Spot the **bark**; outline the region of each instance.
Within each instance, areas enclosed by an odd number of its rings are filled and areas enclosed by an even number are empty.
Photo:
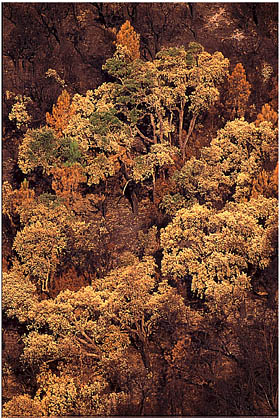
[[[157,142],[156,135],[156,130],[154,118],[153,114],[150,114],[151,126],[152,124],[153,132],[153,141],[156,145]]]
[[[133,213],[138,214],[138,201],[137,196],[132,185],[129,189],[127,188],[129,184],[132,180],[129,176],[126,168],[125,164],[123,165],[124,171],[124,176],[126,180],[127,181],[123,190],[123,195],[127,194],[127,198],[128,198],[131,204]]]
[[[163,141],[163,123],[162,116],[160,112],[157,112],[157,115],[159,119],[160,125],[160,143],[164,142]]]
[[[186,102],[187,101],[183,100],[182,99],[180,108],[176,108],[179,114],[179,146],[181,151],[183,152],[183,130],[184,114],[184,110]]]
[[[87,355],[88,356],[93,357],[100,360],[102,357],[102,353],[98,347],[95,343],[93,339],[92,339],[84,332],[80,333],[82,334],[83,338],[77,337],[75,337],[75,339],[78,343],[78,344],[82,345],[83,350],[83,354]]]
[[[185,162],[186,156],[186,146],[192,133],[194,129],[197,117],[197,115],[194,115],[191,120],[188,131],[187,135],[185,139],[182,144],[182,148],[181,150],[182,152],[183,162]]]
[[[136,130],[140,137],[144,140],[150,143],[154,144],[154,141],[144,135],[143,134],[138,128],[137,126],[136,129]]]

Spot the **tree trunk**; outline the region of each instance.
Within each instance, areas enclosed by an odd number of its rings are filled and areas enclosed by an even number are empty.
[[[186,146],[192,133],[196,122],[197,116],[198,115],[194,115],[191,120],[190,123],[187,135],[182,145],[182,149],[181,150],[182,152],[183,162],[185,162],[186,156]]]
[[[179,114],[179,134],[178,132],[179,138],[179,146],[182,153],[183,155],[183,131],[184,115],[186,100],[184,99],[181,100],[180,108],[176,108]]]
[[[153,187],[152,194],[153,204],[155,201],[155,194],[156,182],[155,175],[154,173],[152,174],[153,180]]]
[[[153,130],[153,140],[155,144],[157,143],[156,132],[156,130],[154,118],[153,114],[150,114],[151,126],[152,124]]]

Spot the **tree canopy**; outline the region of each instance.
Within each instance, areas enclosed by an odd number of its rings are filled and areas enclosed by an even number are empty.
[[[256,102],[256,86],[245,63],[214,50],[193,41],[185,42],[170,25],[170,17],[182,12],[181,31],[196,37],[191,21],[214,31],[228,16],[223,6],[213,16],[213,5],[209,5],[207,24],[194,12],[201,9],[193,4],[163,4],[159,16],[154,5],[92,3],[88,4],[4,6],[6,19],[17,22],[33,11],[35,29],[43,25],[50,45],[63,43],[66,52],[70,44],[89,67],[99,61],[103,79],[95,84],[88,79],[85,87],[74,78],[75,60],[66,78],[59,66],[43,70],[48,83],[57,83],[57,98],[41,109],[40,98],[5,93],[9,109],[8,142],[14,141],[12,150],[5,149],[3,189],[3,355],[4,389],[3,416],[14,417],[211,416],[273,416],[277,411],[277,266],[278,178],[277,109],[271,69],[268,63],[262,63],[262,83],[271,88],[264,103]],[[26,30],[12,42],[11,36],[18,33],[15,27],[10,35],[6,53],[16,61],[31,62],[41,38],[31,43]],[[259,6],[234,5],[231,19],[244,19],[254,35],[258,30]],[[140,37],[134,26],[139,12],[144,13],[143,27],[151,26],[154,39]],[[102,58],[92,53],[99,41],[103,45]],[[273,26],[266,28],[272,38],[274,25],[266,10],[264,17]],[[234,44],[243,39],[238,31],[230,35]],[[36,103],[45,119],[34,120]],[[15,53],[22,54],[15,58],[10,48],[15,44]],[[165,30],[169,41],[161,42]]]

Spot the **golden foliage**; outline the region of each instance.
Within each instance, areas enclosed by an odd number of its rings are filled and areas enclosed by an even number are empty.
[[[36,305],[38,302],[36,294],[36,287],[24,273],[19,265],[16,261],[10,271],[3,272],[2,283],[3,298],[2,301],[2,307],[5,313],[9,317],[16,317],[20,323],[25,323],[32,318],[36,309]]]
[[[260,195],[267,196],[267,194],[269,187],[269,177],[267,172],[263,169],[259,175],[253,182],[252,190],[251,195],[252,198],[256,198]]]
[[[17,233],[13,246],[22,261],[22,267],[26,275],[36,279],[41,285],[43,291],[48,291],[49,283],[51,283],[52,277],[60,260],[60,254],[65,248],[67,243],[65,235],[62,231],[62,227],[55,223],[45,220],[42,222],[37,219],[37,222],[26,226],[22,230]]]
[[[115,173],[116,172],[120,170],[122,162],[126,167],[133,167],[134,162],[130,154],[126,148],[122,146],[119,146],[118,149],[115,154],[112,154],[109,158],[110,163],[113,165]]]
[[[34,202],[35,198],[35,194],[34,190],[29,189],[29,182],[25,179],[22,183],[19,190],[12,190],[11,186],[8,182],[4,182],[3,187],[3,213],[7,215],[12,222],[12,216],[16,214],[22,214],[26,210],[30,208]]]
[[[22,417],[39,418],[43,416],[43,411],[41,405],[38,401],[33,400],[29,395],[25,394],[19,396],[15,396],[9,401],[3,405],[3,409],[2,413],[3,417]]]
[[[228,76],[228,89],[227,96],[228,98],[225,105],[230,115],[231,119],[238,117],[244,117],[248,100],[250,95],[251,89],[251,84],[247,81],[245,69],[241,63],[238,63],[235,67],[231,75]]]
[[[61,197],[69,201],[70,197],[78,195],[77,192],[80,183],[88,181],[83,172],[82,168],[79,164],[75,164],[70,167],[57,167],[52,169],[51,172],[53,176],[52,188],[55,192],[57,196]]]
[[[176,177],[176,181],[180,191],[187,199],[199,198],[220,207],[224,205],[231,197],[236,201],[242,201],[250,198],[253,181],[258,177],[260,172],[269,165],[276,165],[277,159],[277,130],[272,128],[271,124],[265,121],[258,127],[253,123],[249,123],[243,119],[237,119],[227,122],[224,128],[218,131],[216,138],[212,140],[210,146],[202,149],[200,159],[193,158],[188,161]]]
[[[265,170],[263,169],[259,175],[254,181],[252,187],[251,196],[252,198],[256,198],[260,195],[262,195],[267,198],[271,197],[272,196],[277,197],[278,193],[278,161],[277,164],[274,170],[271,175]]]
[[[14,98],[15,103],[13,105],[10,113],[9,114],[9,120],[15,120],[16,125],[18,129],[27,128],[29,125],[32,119],[28,112],[27,107],[32,101],[30,97],[28,97],[20,95],[14,96],[13,92],[6,91],[6,93],[7,99]]]
[[[270,185],[272,194],[276,195],[274,196],[277,197],[278,197],[278,186],[279,168],[279,162],[277,162],[277,164],[270,178]]]
[[[33,202],[35,198],[35,194],[34,190],[29,189],[29,182],[25,179],[22,183],[20,189],[15,191],[15,194],[14,203],[18,213],[21,207],[30,207],[30,204]]]
[[[67,126],[69,122],[70,118],[75,112],[75,106],[71,105],[70,96],[68,92],[64,89],[59,97],[58,96],[57,105],[53,105],[52,114],[46,112],[46,120],[47,124],[55,130],[58,137],[61,137],[63,131]]]
[[[196,204],[189,209],[179,210],[173,220],[161,233],[161,245],[163,249],[162,273],[180,281],[188,275],[191,280],[191,287],[193,292],[223,304],[225,309],[227,300],[236,300],[242,296],[246,290],[250,288],[251,274],[253,270],[262,269],[268,266],[275,252],[273,239],[277,226],[277,199],[260,197],[247,203],[231,203],[219,213],[203,205]],[[260,219],[264,220],[264,228],[260,223]]]
[[[140,58],[140,35],[136,33],[133,27],[128,20],[122,25],[122,26],[120,30],[117,34],[117,39],[116,43],[119,45],[125,46],[127,49],[131,60],[134,60]]]
[[[220,94],[217,88],[227,73],[228,61],[219,53],[212,54],[173,48],[161,51],[152,63],[139,60],[139,37],[127,20],[117,35],[118,52],[107,66],[120,82],[104,84],[84,97],[77,94],[72,103],[66,89],[46,117],[48,127],[27,132],[19,152],[19,166],[25,174],[37,168],[33,179],[38,179],[42,167],[44,178],[34,192],[25,180],[17,191],[6,181],[3,186],[4,195],[3,212],[16,223],[7,223],[11,244],[4,261],[3,288],[3,308],[6,316],[26,326],[19,331],[22,364],[32,376],[24,391],[32,393],[15,397],[2,408],[5,417],[109,417],[135,413],[144,416],[161,412],[156,404],[161,404],[162,413],[181,416],[189,412],[188,404],[196,406],[193,389],[202,394],[200,403],[215,392],[223,397],[222,386],[240,390],[237,365],[247,374],[244,358],[235,332],[243,327],[239,309],[250,296],[248,292],[261,279],[268,280],[263,270],[269,271],[276,256],[277,228],[277,198],[278,163],[273,172],[267,171],[276,165],[277,114],[268,103],[264,106],[255,123],[247,123],[243,118],[228,122],[207,148],[208,139],[201,134],[195,118],[210,109]],[[231,117],[244,116],[250,92],[244,68],[240,62],[228,78],[228,99],[225,106]],[[125,180],[124,195],[132,184],[141,202],[139,216],[113,208],[122,187],[121,180]],[[135,256],[125,241],[127,232],[135,234]],[[145,195],[149,178],[153,183],[153,205]],[[255,331],[261,330],[248,315],[245,326]],[[259,298],[271,296],[268,288],[257,292]],[[158,211],[157,206],[165,208],[168,218]],[[132,145],[137,135],[142,148]],[[227,371],[237,384],[225,379]],[[115,233],[115,223],[119,225],[120,238]],[[175,142],[180,146],[181,156],[173,146]],[[184,157],[196,154],[183,165]],[[268,334],[266,348],[272,347]],[[264,381],[273,374],[264,372]],[[229,405],[236,399],[228,395]],[[268,401],[273,398],[263,389]],[[184,123],[191,120],[187,131]],[[142,211],[147,201],[149,208]],[[235,370],[229,368],[231,361]]]
[[[265,104],[262,108],[261,113],[259,113],[255,122],[255,124],[257,127],[259,126],[261,122],[266,121],[271,122],[274,128],[275,127],[276,127],[278,123],[278,113],[274,111],[274,109],[269,104]]]

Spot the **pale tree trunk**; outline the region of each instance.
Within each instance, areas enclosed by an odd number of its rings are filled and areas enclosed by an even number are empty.
[[[170,132],[168,134],[169,145],[171,146],[172,144],[172,136],[171,138],[172,126],[173,114],[171,112],[170,110],[170,112],[171,114],[169,122],[169,128]]]
[[[150,119],[153,130],[153,140],[155,144],[157,143],[156,132],[156,130],[154,118],[153,114],[151,112],[150,117]]]
[[[182,143],[182,147],[181,151],[182,151],[183,162],[185,162],[186,156],[186,146],[192,133],[194,129],[197,117],[197,115],[194,115],[191,120],[189,127],[188,132],[186,136],[186,137]]]
[[[153,180],[153,204],[155,201],[155,193],[156,183],[156,179],[154,171],[153,172],[152,176]]]
[[[183,132],[183,124],[184,114],[184,110],[182,109],[180,110],[179,111],[179,146],[181,151],[183,151],[183,138],[182,140]]]
[[[136,323],[136,328],[138,337],[141,343],[141,351],[140,351],[143,362],[146,369],[150,372],[152,371],[151,361],[150,356],[149,342],[146,330],[145,329],[145,324],[144,315],[143,315],[141,320],[140,321]]]
[[[180,149],[182,152],[183,154],[183,129],[184,115],[186,100],[184,99],[182,100],[181,101],[180,108],[176,108],[179,114],[179,134],[178,132],[179,140],[179,145]]]
[[[160,112],[157,113],[159,119],[160,125],[160,143],[164,142],[163,141],[163,123],[162,116]]]
[[[45,292],[49,292],[49,279],[51,271],[51,265],[49,260],[48,263],[48,270],[47,275],[45,279],[43,279],[42,284],[42,291]]]
[[[137,196],[134,190],[135,189],[130,189],[130,194],[132,209],[133,213],[138,214],[138,201]],[[125,193],[126,189],[128,185],[132,180],[129,176],[125,163],[124,165],[124,177],[126,181],[126,183],[123,189],[123,196]],[[130,154],[128,157],[131,158]]]

